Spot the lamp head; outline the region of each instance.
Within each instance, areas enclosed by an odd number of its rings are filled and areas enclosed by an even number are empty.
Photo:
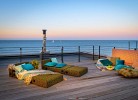
[[[45,29],[41,31],[43,31],[43,35],[44,33],[45,35],[47,30]]]

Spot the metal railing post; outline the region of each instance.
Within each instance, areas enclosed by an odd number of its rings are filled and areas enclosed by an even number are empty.
[[[93,46],[93,61],[94,59],[94,44]]]
[[[80,46],[78,46],[78,62],[80,62]]]
[[[64,62],[63,57],[63,51],[64,47],[62,45],[61,52],[61,58],[62,64]]]
[[[100,45],[99,47],[99,60],[100,58]]]
[[[20,64],[22,61],[22,48],[20,48]]]

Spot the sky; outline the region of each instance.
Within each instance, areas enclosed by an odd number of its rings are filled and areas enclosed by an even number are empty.
[[[43,36],[42,31],[43,29],[47,29],[47,31],[46,35],[48,40],[138,40],[138,0],[0,0],[0,40],[41,40]]]

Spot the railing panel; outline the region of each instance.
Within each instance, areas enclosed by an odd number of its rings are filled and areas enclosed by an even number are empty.
[[[96,60],[103,57],[111,56],[112,50],[114,47],[115,46],[109,46],[93,45],[87,45],[85,46],[63,46],[65,47],[59,46],[47,46],[46,49],[47,49],[46,54],[46,58],[57,57],[62,62],[64,62],[69,61],[68,57],[69,59],[70,57],[72,61],[74,61],[79,62],[85,59],[83,58],[86,57],[92,60]],[[13,60],[10,61],[13,61],[13,63],[15,58],[18,62],[29,61],[33,59],[37,59],[40,60],[40,55],[42,51],[42,47],[0,47],[0,57],[1,61],[5,59],[13,59]],[[133,41],[133,43],[130,42],[130,49],[135,50],[133,49],[137,50],[137,48],[138,42]],[[120,47],[118,47],[120,46],[114,48],[120,49],[129,49],[129,48],[124,46]]]

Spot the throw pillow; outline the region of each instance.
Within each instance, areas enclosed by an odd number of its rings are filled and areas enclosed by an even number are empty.
[[[114,69],[117,70],[119,70],[126,67],[125,65],[116,65]]]
[[[19,66],[15,66],[14,68],[16,72],[20,72],[23,71],[22,65],[17,65]]]
[[[102,66],[107,66],[112,65],[112,62],[107,59],[101,59],[100,62],[104,65]]]
[[[132,67],[124,65],[116,65],[114,69],[117,70],[119,70],[123,68],[127,68],[132,69]]]
[[[59,63],[54,67],[61,68],[65,66],[67,65],[63,63]]]
[[[113,66],[117,65],[116,64],[116,60],[119,60],[121,58],[117,57],[109,57],[108,59],[111,61]]]
[[[31,64],[22,64],[22,67],[23,69],[28,71],[29,70],[33,70],[34,68],[35,67]]]
[[[57,58],[51,58],[51,61],[57,63],[58,63]]]
[[[124,60],[116,60],[116,65],[124,65]]]
[[[57,65],[57,63],[53,62],[49,62],[44,65],[46,66],[53,67]]]

